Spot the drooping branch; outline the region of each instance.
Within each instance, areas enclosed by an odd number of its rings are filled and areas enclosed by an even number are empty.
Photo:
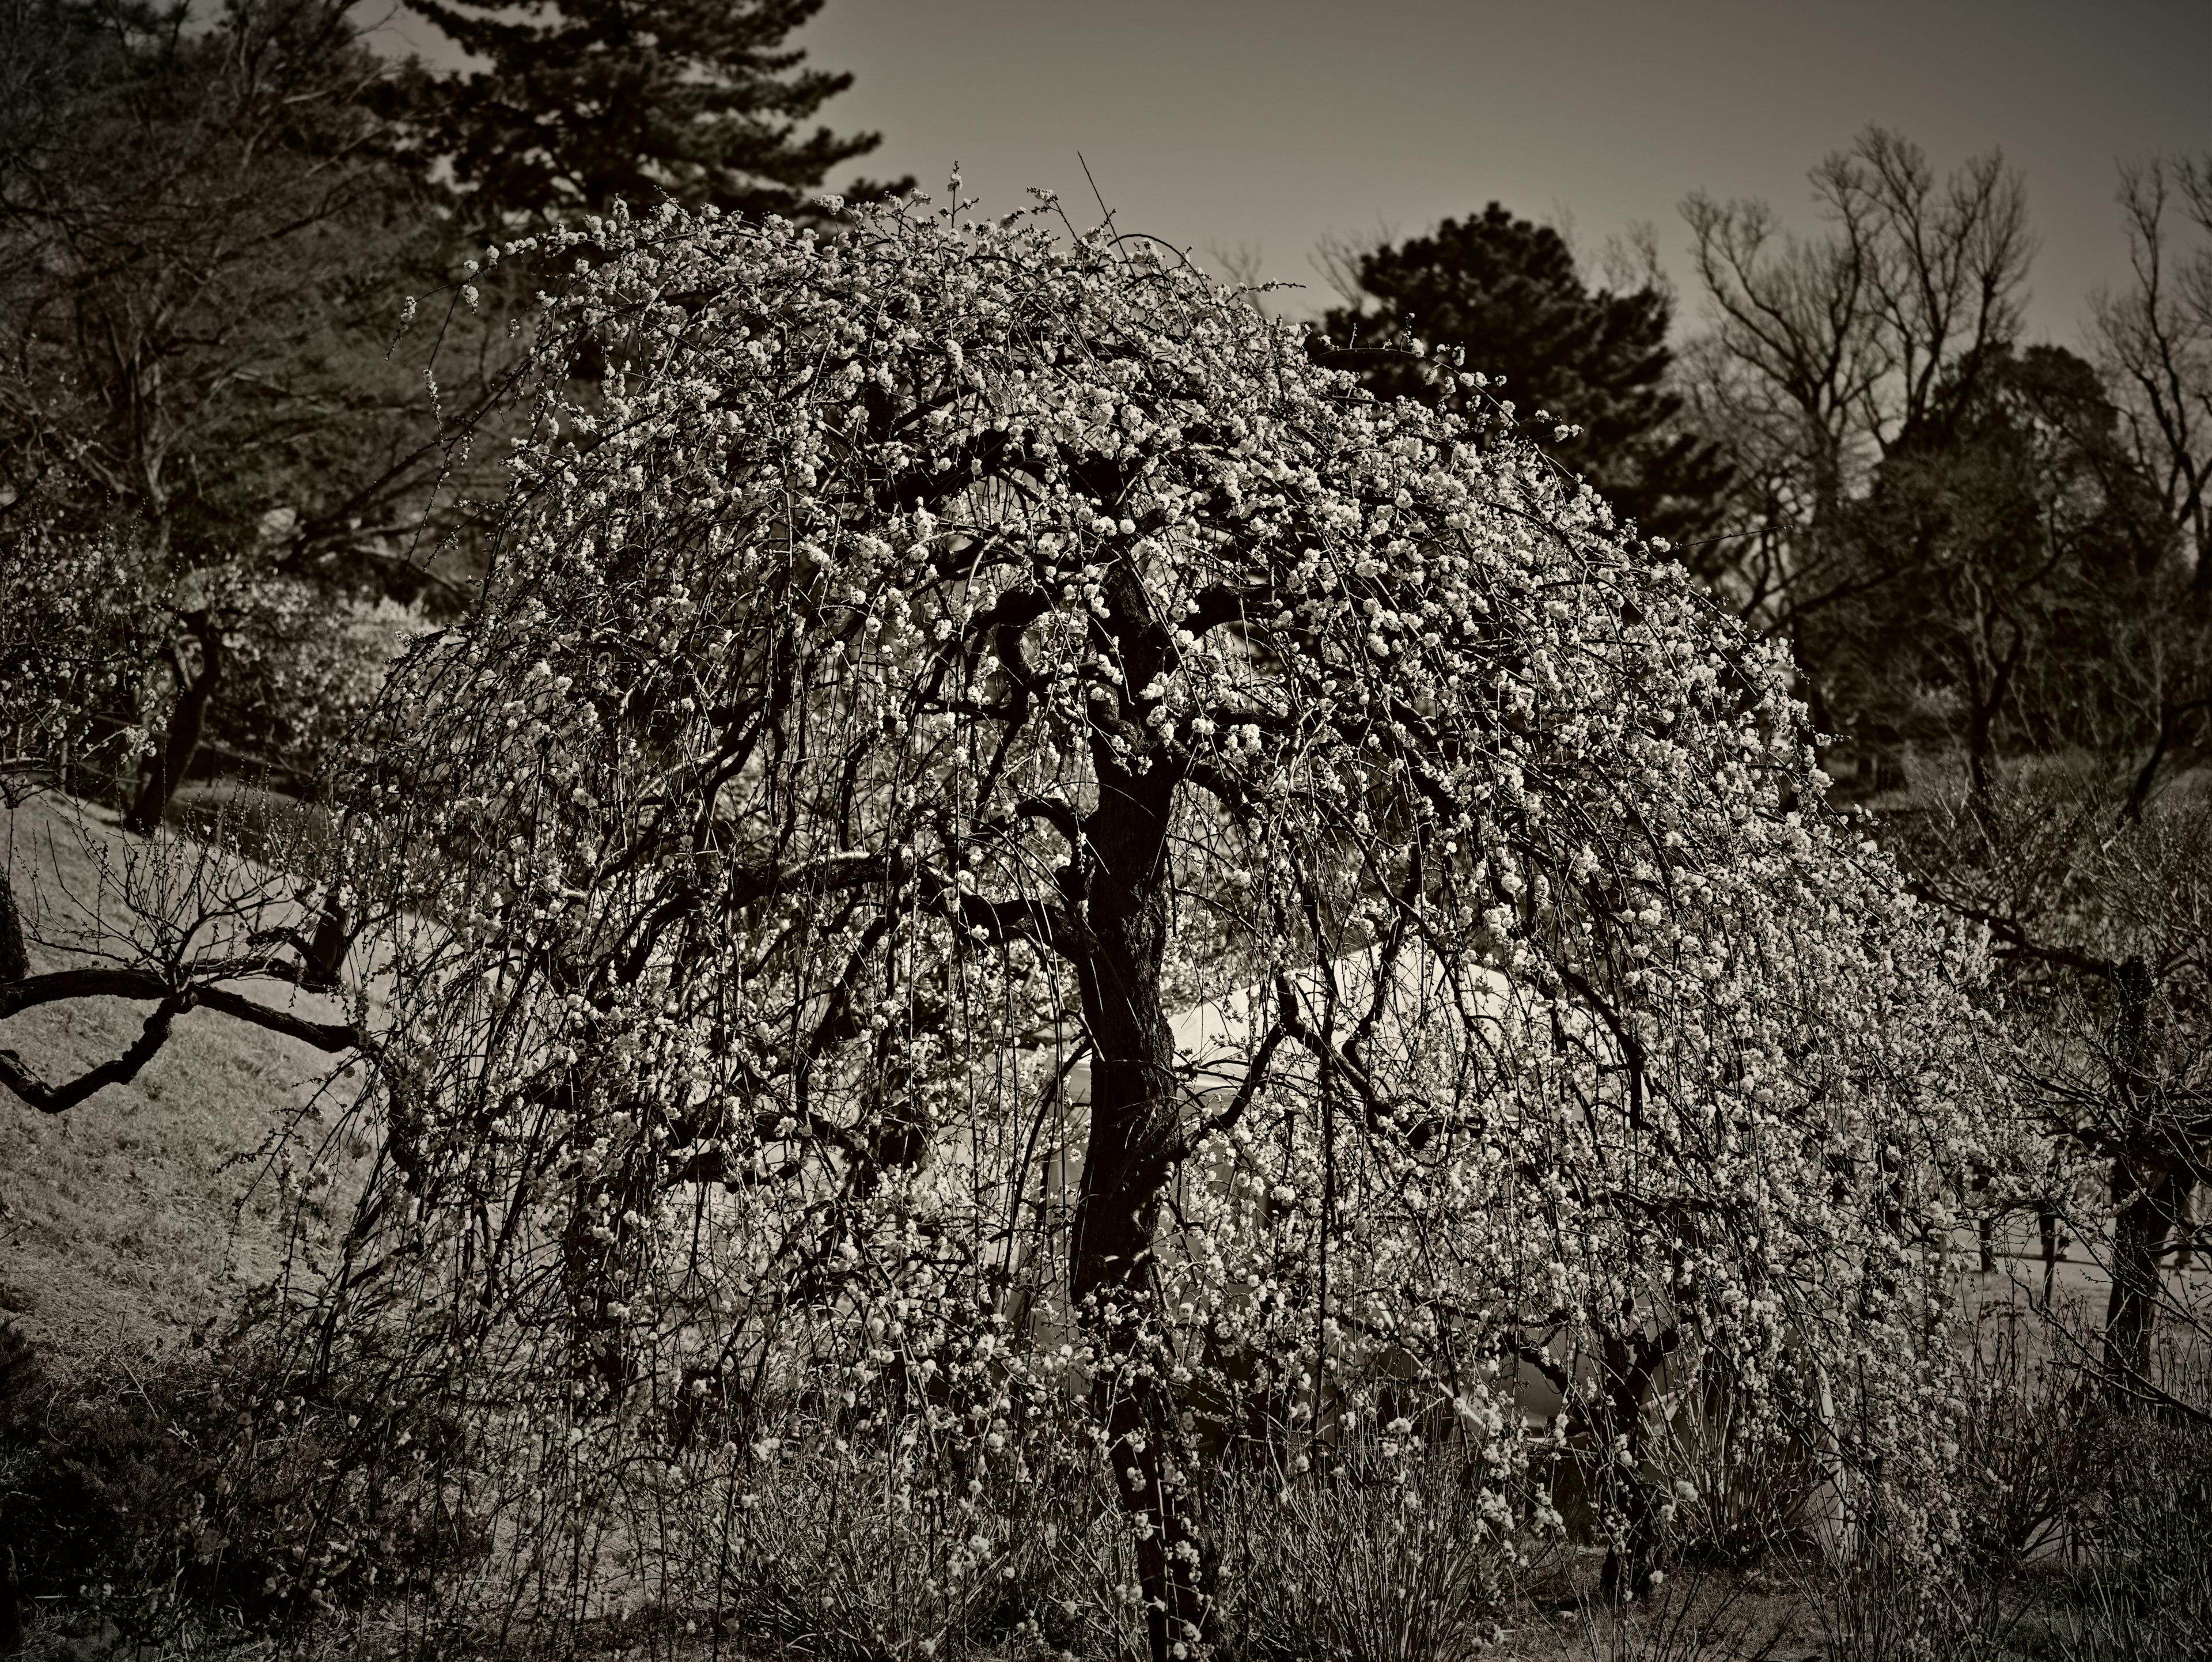
[[[0,1049],[0,1082],[37,1111],[51,1115],[67,1111],[111,1084],[129,1083],[166,1044],[175,1016],[191,1005],[189,997],[179,995],[165,999],[146,1020],[138,1037],[123,1054],[61,1086],[52,1086],[42,1079],[12,1050]]]
[[[1173,1147],[1170,1158],[1172,1164],[1186,1162],[1208,1138],[1232,1131],[1249,1109],[1267,1076],[1273,1055],[1284,1038],[1291,1035],[1287,1022],[1273,1024],[1251,1057],[1243,1079],[1228,1105],[1218,1113],[1202,1120]]]
[[[313,967],[279,959],[242,959],[213,963],[183,984],[149,968],[99,966],[62,971],[0,985],[0,1020],[44,1005],[98,997],[159,1001],[136,1041],[123,1054],[62,1086],[48,1084],[15,1050],[0,1051],[0,1083],[42,1113],[64,1112],[108,1085],[130,1082],[167,1042],[175,1015],[198,1007],[302,1043],[331,1056],[372,1049],[368,1038],[350,1021],[324,1022],[258,1001],[239,990],[216,983],[258,978],[305,985]]]

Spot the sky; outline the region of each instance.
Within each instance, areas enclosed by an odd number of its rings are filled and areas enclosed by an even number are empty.
[[[987,212],[1020,205],[1030,185],[1058,190],[1079,224],[1098,217],[1079,152],[1121,228],[1157,234],[1196,254],[1255,253],[1264,277],[1308,285],[1279,302],[1293,314],[1333,303],[1310,256],[1322,238],[1413,233],[1495,199],[1533,220],[1571,222],[1577,246],[1591,255],[1638,221],[1653,226],[1691,327],[1697,312],[1679,203],[1689,192],[1764,198],[1806,230],[1815,227],[1806,171],[1873,122],[1916,140],[1941,173],[1995,147],[2024,171],[2039,244],[2028,325],[2039,338],[2080,342],[2094,287],[2125,280],[2125,247],[2112,198],[2121,159],[2212,150],[2212,0],[1977,1],[1516,0],[830,0],[798,40],[819,66],[853,72],[856,83],[823,111],[832,126],[882,131],[884,146],[857,169],[881,177],[910,173],[939,194],[955,160]]]
[[[1678,204],[1689,192],[1765,198],[1802,229],[1817,228],[1804,176],[1819,159],[1877,122],[1922,144],[1939,173],[1994,148],[2024,172],[2039,246],[2027,319],[2032,335],[2074,345],[2083,338],[2092,289],[2126,279],[2125,247],[2112,198],[2121,160],[2212,150],[2212,0],[832,0],[794,39],[816,64],[856,77],[821,117],[838,131],[879,130],[882,149],[830,180],[910,174],[939,195],[955,161],[987,213],[1024,205],[1030,186],[1055,189],[1083,226],[1099,216],[1084,161],[1121,228],[1153,233],[1221,270],[1223,255],[1255,259],[1262,277],[1307,285],[1275,301],[1293,315],[1334,303],[1311,256],[1322,239],[1414,234],[1495,199],[1530,219],[1567,224],[1588,256],[1638,222],[1650,224],[1684,298],[1679,325],[1695,328],[1698,309]],[[402,31],[434,47],[434,33],[402,20]]]

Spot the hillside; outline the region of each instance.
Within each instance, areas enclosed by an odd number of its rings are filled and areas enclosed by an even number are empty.
[[[192,1330],[233,1311],[245,1288],[272,1274],[281,1247],[265,1156],[287,1118],[307,1106],[331,1073],[331,1058],[305,1044],[203,1009],[180,1016],[167,1044],[129,1085],[111,1086],[69,1112],[47,1117],[10,1096],[0,1106],[0,1308],[64,1367],[108,1352],[137,1353],[183,1342]],[[113,918],[116,874],[137,849],[104,809],[47,797],[0,817],[0,831],[31,941],[34,973],[82,961],[94,917]],[[32,1008],[0,1025],[0,1041],[50,1080],[66,1078],[115,1054],[138,1031],[146,1007],[103,997]]]

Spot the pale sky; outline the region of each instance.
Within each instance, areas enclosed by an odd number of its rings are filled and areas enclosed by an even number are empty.
[[[2030,330],[2069,344],[2079,341],[2093,285],[2126,275],[2112,192],[2121,158],[2212,151],[2212,0],[1866,1],[1820,4],[1739,1],[1271,0],[831,0],[797,40],[821,67],[853,71],[856,84],[823,112],[834,128],[881,130],[884,147],[858,169],[879,177],[909,172],[938,192],[956,159],[986,212],[1020,206],[1030,185],[1058,190],[1079,224],[1098,216],[1076,155],[1085,157],[1119,223],[1193,249],[1256,250],[1264,276],[1309,284],[1280,301],[1291,313],[1330,303],[1309,257],[1324,234],[1411,234],[1493,199],[1539,221],[1571,216],[1577,243],[1591,253],[1637,221],[1652,223],[1695,323],[1679,202],[1691,190],[1766,198],[1788,217],[1810,225],[1806,169],[1875,121],[1923,144],[1939,171],[1995,146],[2024,170],[2039,247]]]

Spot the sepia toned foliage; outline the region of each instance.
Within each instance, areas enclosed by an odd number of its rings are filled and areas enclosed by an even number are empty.
[[[220,736],[246,768],[301,789],[325,759],[308,711],[287,709],[289,731],[270,746],[265,704],[312,660],[344,653],[350,607],[418,600],[435,582],[415,562],[423,525],[452,518],[451,487],[500,366],[501,335],[468,297],[449,292],[405,340],[407,293],[452,288],[433,190],[398,151],[392,124],[368,107],[384,73],[343,7],[307,0],[240,0],[212,8],[89,0],[13,0],[0,24],[0,314],[6,318],[6,373],[0,375],[0,534],[82,536],[137,557],[131,583],[170,614],[140,667],[168,682],[161,732],[112,787],[140,830],[151,829],[206,742]]]
[[[437,76],[418,70],[401,83],[395,102],[409,114],[424,152],[450,163],[465,212],[495,231],[561,215],[607,210],[618,199],[645,208],[665,200],[728,211],[805,213],[830,170],[877,149],[880,135],[802,129],[827,100],[850,87],[852,76],[806,66],[805,53],[786,39],[819,12],[823,0],[654,0],[644,7],[587,0],[544,0],[518,8],[428,2],[414,8],[476,60],[468,70]],[[890,187],[860,186],[858,194],[911,187],[910,178]]]
[[[1802,639],[1802,622],[1858,592],[1868,574],[1838,565],[1848,546],[1836,521],[1893,446],[1972,397],[1996,353],[2016,341],[2031,243],[2022,179],[1993,152],[1939,180],[1918,146],[1877,125],[1812,170],[1813,197],[1829,228],[1810,239],[1788,233],[1769,204],[1692,195],[1683,205],[1711,330],[1692,356],[1692,422],[1719,442],[1735,472],[1739,517],[1725,556],[1705,568],[1718,590],[1762,631],[1790,642],[1806,677],[1816,721],[1832,728],[1822,702],[1826,663]]]

